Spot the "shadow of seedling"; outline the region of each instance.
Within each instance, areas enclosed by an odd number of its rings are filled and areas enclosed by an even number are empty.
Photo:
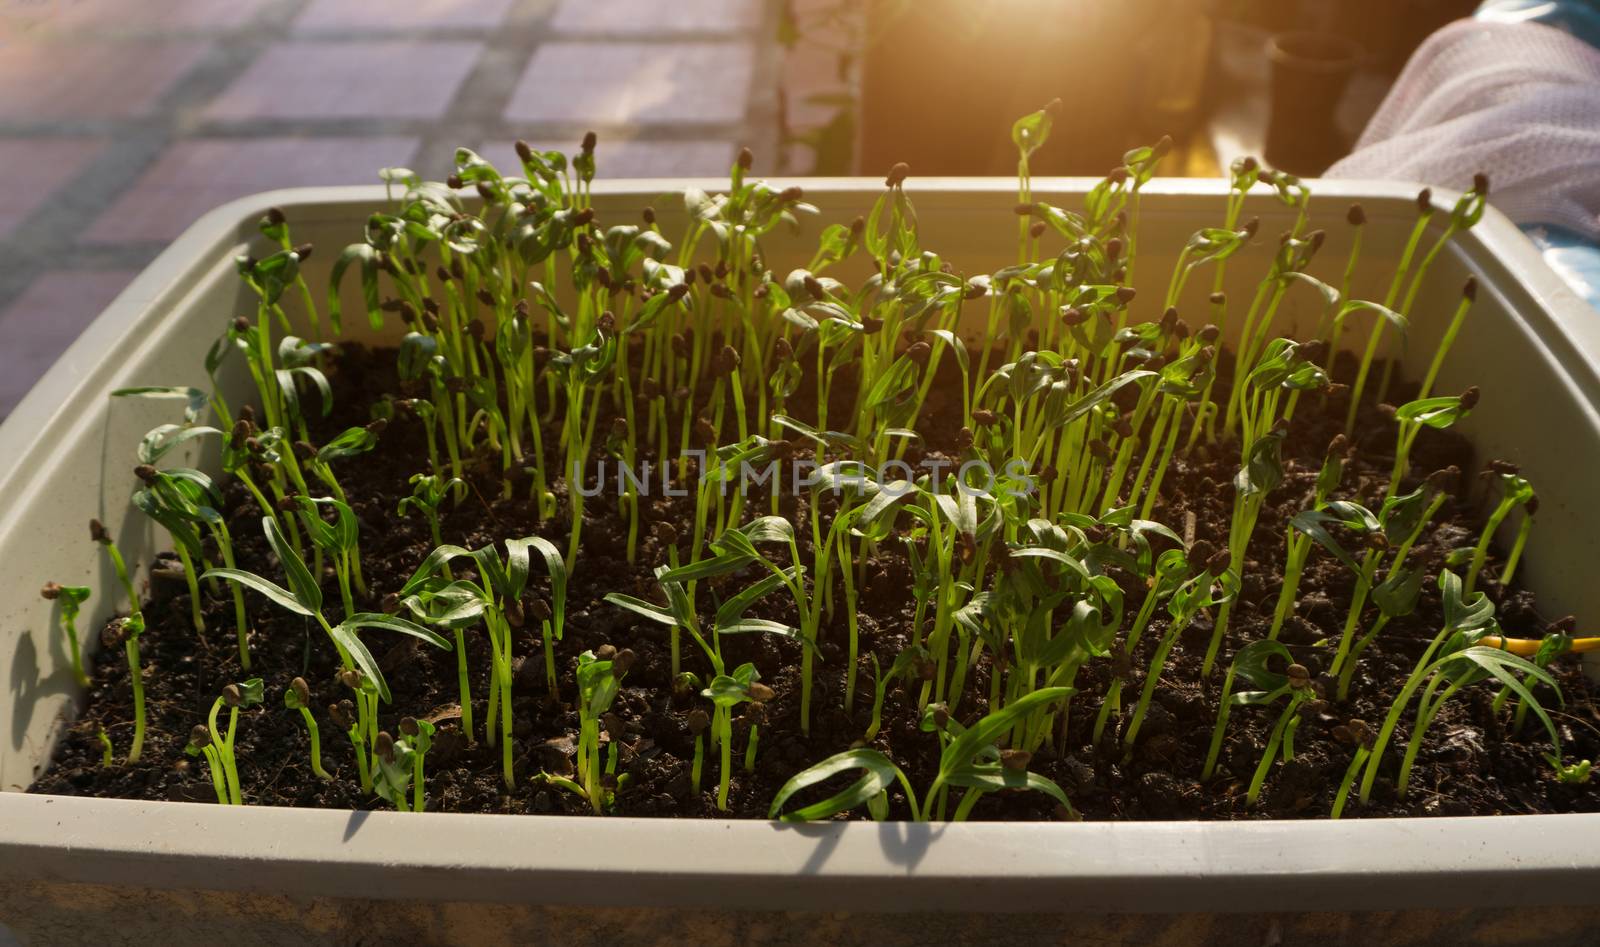
[[[23,750],[39,697],[44,691],[39,665],[37,647],[31,631],[26,629],[17,633],[17,644],[11,660],[11,671],[9,685],[12,712],[11,719],[10,751],[19,753]]]
[[[372,813],[362,810],[349,812],[342,841],[348,843],[359,833]]]
[[[877,835],[883,854],[890,863],[904,867],[908,873],[915,870],[948,827],[950,823],[900,822],[882,822],[877,824]],[[840,823],[774,822],[774,830],[793,832],[814,842],[814,848],[797,873],[805,875],[818,875],[841,843],[844,833],[852,831],[863,832],[864,826]]]
[[[891,863],[904,866],[909,872],[915,870],[933,846],[946,831],[950,823],[900,822],[886,822],[878,824],[878,834],[881,848]]]

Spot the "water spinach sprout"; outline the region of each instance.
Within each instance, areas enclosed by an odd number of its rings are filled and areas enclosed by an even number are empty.
[[[1201,779],[1209,780],[1213,774],[1229,717],[1229,709],[1234,706],[1269,706],[1286,697],[1287,703],[1270,732],[1267,743],[1247,789],[1246,805],[1253,805],[1258,801],[1267,775],[1281,748],[1283,762],[1293,759],[1295,734],[1301,722],[1300,712],[1303,704],[1318,697],[1316,687],[1307,668],[1296,661],[1286,646],[1274,640],[1260,640],[1247,645],[1236,654],[1224,679],[1217,718]],[[1234,691],[1233,685],[1239,678],[1251,685],[1254,690]],[[1283,671],[1270,670],[1269,661],[1275,661],[1283,666]]]
[[[734,669],[731,674],[718,674],[700,694],[712,701],[717,711],[715,718],[720,729],[716,737],[721,752],[717,805],[720,810],[727,811],[732,772],[732,730],[731,717],[733,708],[744,702],[754,702],[759,705],[775,696],[771,688],[759,682],[759,675],[753,664],[745,663]],[[753,757],[757,730],[752,723],[749,747]]]
[[[374,743],[375,770],[373,776],[375,792],[402,812],[423,812],[426,808],[425,758],[431,747],[435,728],[432,722],[407,716],[401,719],[399,725],[401,737],[397,739],[386,731],[380,731]]]
[[[462,644],[461,629],[482,623],[490,640],[493,664],[486,722],[486,738],[490,744],[500,743],[503,774],[507,787],[515,786],[512,734],[513,730],[514,630],[523,626],[526,616],[522,600],[531,576],[532,552],[537,552],[550,575],[558,602],[564,599],[567,575],[561,553],[552,543],[538,536],[506,540],[504,558],[492,545],[473,550],[448,544],[434,549],[398,593],[406,606],[424,620],[456,631],[458,644]],[[469,559],[478,573],[475,579],[450,579],[449,564],[457,559]],[[458,669],[462,700],[464,729],[470,725],[466,670],[458,655]],[[497,717],[502,727],[498,738],[494,731]]]
[[[1522,522],[1510,555],[1501,573],[1501,583],[1508,582],[1519,561],[1538,508],[1538,499],[1530,482],[1521,476],[1515,466],[1503,461],[1493,461],[1484,473],[1485,478],[1500,488],[1500,497],[1493,509],[1473,549],[1464,585],[1466,594],[1470,596],[1476,587],[1477,580],[1487,562],[1489,547],[1500,526],[1511,513],[1520,506],[1523,510]]]
[[[577,673],[580,728],[576,759],[576,780],[561,776],[545,774],[544,778],[585,798],[596,815],[604,814],[612,800],[612,790],[605,785],[606,770],[601,761],[601,726],[619,693],[622,681],[635,662],[637,655],[630,649],[618,650],[608,644],[579,656]],[[611,751],[614,755],[621,733],[610,733]]]
[[[322,760],[319,728],[311,709],[311,696],[308,683],[301,677],[295,677],[284,693],[284,703],[287,710],[300,712],[306,727],[309,740],[309,758],[312,771],[318,778],[327,779],[333,778],[323,767]]]
[[[60,627],[65,637],[72,668],[74,681],[82,688],[88,688],[90,681],[83,664],[83,656],[76,625],[76,620],[82,605],[90,596],[92,590],[83,586],[64,586],[50,581],[41,588],[41,595],[45,600],[57,602]]]
[[[1514,671],[1554,687],[1554,681],[1549,672],[1509,652],[1480,644],[1481,639],[1492,634],[1502,638],[1495,617],[1495,605],[1482,592],[1466,593],[1461,578],[1446,569],[1438,578],[1445,615],[1444,625],[1418,659],[1377,732],[1360,784],[1359,797],[1363,805],[1368,801],[1386,749],[1399,724],[1402,715],[1420,689],[1426,688],[1419,703],[1417,721],[1396,788],[1403,799],[1412,761],[1426,730],[1445,700],[1467,684],[1491,675],[1533,708],[1559,746],[1559,737],[1552,722],[1533,694]]]
[[[220,804],[243,805],[242,790],[234,751],[239,711],[262,703],[264,686],[261,678],[253,678],[243,682],[228,685],[214,702],[208,714],[207,723],[194,727],[184,751],[191,756],[204,756],[208,764],[212,783]],[[229,707],[229,720],[225,731],[219,728],[218,717],[223,706]]]
[[[408,635],[449,652],[451,644],[432,631],[407,620],[382,613],[358,612],[346,615],[337,625],[330,623],[323,612],[323,592],[302,558],[294,551],[272,516],[262,517],[262,530],[285,572],[289,586],[288,590],[268,579],[243,570],[222,568],[209,570],[203,578],[227,580],[257,592],[288,612],[315,620],[334,645],[341,663],[341,679],[356,692],[355,713],[341,712],[342,726],[351,736],[365,792],[372,789],[368,750],[378,733],[377,716],[379,702],[389,703],[393,697],[377,661],[358,633],[365,629],[386,630]]]
[[[146,627],[138,595],[121,552],[102,523],[97,519],[90,521],[91,540],[102,546],[112,564],[119,581],[128,597],[130,612],[128,617],[108,626],[102,634],[102,644],[108,647],[123,643],[129,670],[135,717],[135,731],[126,759],[127,764],[137,763],[141,755],[146,731],[146,711],[144,698],[143,679],[138,639]]]
[[[966,727],[954,721],[942,707],[933,707],[925,716],[924,729],[937,733],[942,747],[938,771],[920,799],[903,771],[879,750],[863,747],[835,755],[794,776],[779,790],[769,808],[769,818],[785,821],[823,820],[865,804],[877,821],[888,817],[887,789],[898,782],[916,821],[944,820],[947,791],[953,787],[964,791],[951,819],[964,822],[979,799],[991,792],[1025,789],[1047,793],[1070,814],[1070,800],[1056,783],[1027,769],[1032,755],[1025,750],[1001,750],[994,744],[1021,719],[1047,705],[1070,696],[1071,688],[1040,688]],[[785,812],[784,807],[794,795],[829,778],[858,769],[864,774],[846,789],[817,802]]]

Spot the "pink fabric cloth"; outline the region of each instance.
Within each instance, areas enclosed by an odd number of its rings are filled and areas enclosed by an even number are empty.
[[[1358,141],[1354,152],[1331,167],[1325,177],[1407,180],[1459,190],[1467,189],[1476,171],[1490,175],[1492,204],[1519,224],[1556,224],[1600,241],[1600,51],[1558,29],[1532,23],[1499,23],[1463,20],[1440,29],[1418,49]]]

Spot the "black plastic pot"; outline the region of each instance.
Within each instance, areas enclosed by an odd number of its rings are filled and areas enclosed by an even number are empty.
[[[1271,109],[1264,157],[1275,167],[1305,176],[1319,172],[1345,153],[1345,145],[1336,123],[1336,110],[1362,53],[1360,47],[1350,40],[1334,34],[1291,32],[1276,35],[1268,43],[1268,56],[1271,67]]]

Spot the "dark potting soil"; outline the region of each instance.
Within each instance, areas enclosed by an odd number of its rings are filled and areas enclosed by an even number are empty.
[[[1255,532],[1229,638],[1210,678],[1198,672],[1213,626],[1205,613],[1179,638],[1130,757],[1121,736],[1166,618],[1162,609],[1142,639],[1123,689],[1125,712],[1094,745],[1091,730],[1111,675],[1110,661],[1091,661],[1080,671],[1064,736],[1033,757],[1031,769],[1057,781],[1087,819],[1219,819],[1325,817],[1353,752],[1333,731],[1352,717],[1377,725],[1443,618],[1437,586],[1429,580],[1412,615],[1392,621],[1363,656],[1347,702],[1327,697],[1305,710],[1292,761],[1274,765],[1258,805],[1246,806],[1245,790],[1281,708],[1236,707],[1214,779],[1199,781],[1214,722],[1222,674],[1235,648],[1265,636],[1281,585],[1286,522],[1311,503],[1314,480],[1345,410],[1322,394],[1302,402],[1284,446],[1286,479],[1270,496]],[[429,717],[440,728],[426,762],[429,811],[585,814],[587,802],[536,777],[570,773],[578,732],[574,677],[578,655],[606,643],[637,652],[602,739],[620,742],[619,772],[629,773],[613,811],[626,816],[716,817],[717,754],[708,753],[700,791],[691,789],[689,712],[704,700],[672,692],[668,630],[601,601],[609,591],[658,600],[651,570],[666,557],[651,525],[692,523],[693,497],[647,497],[636,563],[626,560],[627,523],[608,493],[587,502],[581,552],[569,591],[565,638],[554,647],[560,693],[549,693],[538,631],[519,631],[514,705],[516,789],[503,785],[500,750],[482,742],[491,655],[480,631],[466,635],[478,742],[460,732],[455,655],[379,631],[367,637],[394,692],[379,725],[393,733],[401,716]],[[149,586],[148,629],[140,638],[150,728],[141,761],[122,764],[134,727],[129,671],[119,647],[96,655],[86,705],[30,791],[67,795],[215,802],[206,767],[183,748],[223,686],[251,675],[265,678],[267,702],[242,713],[235,750],[247,804],[355,809],[388,807],[359,788],[351,747],[322,709],[346,694],[333,680],[337,659],[320,629],[250,591],[252,669],[241,672],[227,589],[203,590],[207,632],[194,631],[185,583],[158,575]],[[735,711],[731,816],[764,818],[775,792],[795,773],[860,741],[870,716],[873,655],[886,670],[909,642],[913,610],[909,562],[894,541],[868,562],[859,605],[860,649],[853,706],[842,708],[848,627],[842,606],[823,624],[809,736],[799,727],[799,645],[771,635],[735,635],[723,640],[728,667],[752,661],[776,697]],[[1476,684],[1450,702],[1426,735],[1406,800],[1397,799],[1392,781],[1415,711],[1405,714],[1368,806],[1351,801],[1345,817],[1600,811],[1600,790],[1559,782],[1543,758],[1550,741],[1531,716],[1518,733],[1491,708],[1494,687]],[[402,586],[432,546],[424,518],[395,515],[428,455],[420,426],[402,420],[389,425],[375,451],[335,467],[358,516],[371,611]],[[512,500],[502,499],[497,454],[472,466],[468,498],[444,512],[443,539],[471,548],[536,533],[564,549],[569,535],[565,488],[557,482],[558,515],[539,526],[525,482]],[[1195,537],[1226,547],[1238,450],[1226,445],[1174,459],[1154,518],[1181,532],[1192,513]],[[1450,550],[1476,541],[1485,503],[1469,443],[1451,432],[1425,429],[1412,454],[1418,475],[1454,464],[1464,472],[1457,490],[1415,546],[1411,561],[1436,576]],[[1351,572],[1318,548],[1305,569],[1297,610],[1280,636],[1301,664],[1320,677],[1338,642],[1355,581]],[[318,440],[368,420],[371,405],[400,389],[393,352],[346,345],[331,368],[336,407],[312,432]],[[920,793],[938,769],[938,740],[920,729],[916,695],[897,684],[889,692],[875,746],[899,763]],[[1562,736],[1567,760],[1600,758],[1600,710],[1575,658],[1554,667],[1566,703],[1542,694]],[[1393,457],[1394,422],[1366,407],[1339,495],[1378,507]],[[920,454],[958,455],[959,377],[948,359],[922,414]],[[240,484],[223,487],[240,568],[283,581],[259,528],[260,512]],[[1527,592],[1499,587],[1493,561],[1480,580],[1509,636],[1541,637],[1550,623]],[[331,782],[312,775],[302,717],[283,708],[282,693],[296,675],[310,681]],[[1060,818],[1054,803],[1041,793],[998,793],[982,799],[971,818],[1023,820]],[[986,653],[954,714],[968,723],[986,711],[991,669]],[[752,613],[793,622],[793,603],[774,594]],[[751,773],[740,766],[752,722],[760,722],[757,760]],[[834,389],[840,417],[852,404],[854,380],[841,376]],[[806,500],[784,493],[782,513],[803,523]],[[704,675],[704,657],[685,641],[684,668]],[[330,620],[339,616],[332,571],[323,576]],[[117,763],[102,767],[101,727],[117,748]],[[890,791],[892,818],[909,816],[899,788]],[[1131,611],[1144,593],[1124,575]],[[811,378],[790,404],[813,403]],[[548,594],[541,569],[528,594]],[[800,529],[802,552],[809,559],[809,529]],[[832,781],[796,801],[832,792]]]

